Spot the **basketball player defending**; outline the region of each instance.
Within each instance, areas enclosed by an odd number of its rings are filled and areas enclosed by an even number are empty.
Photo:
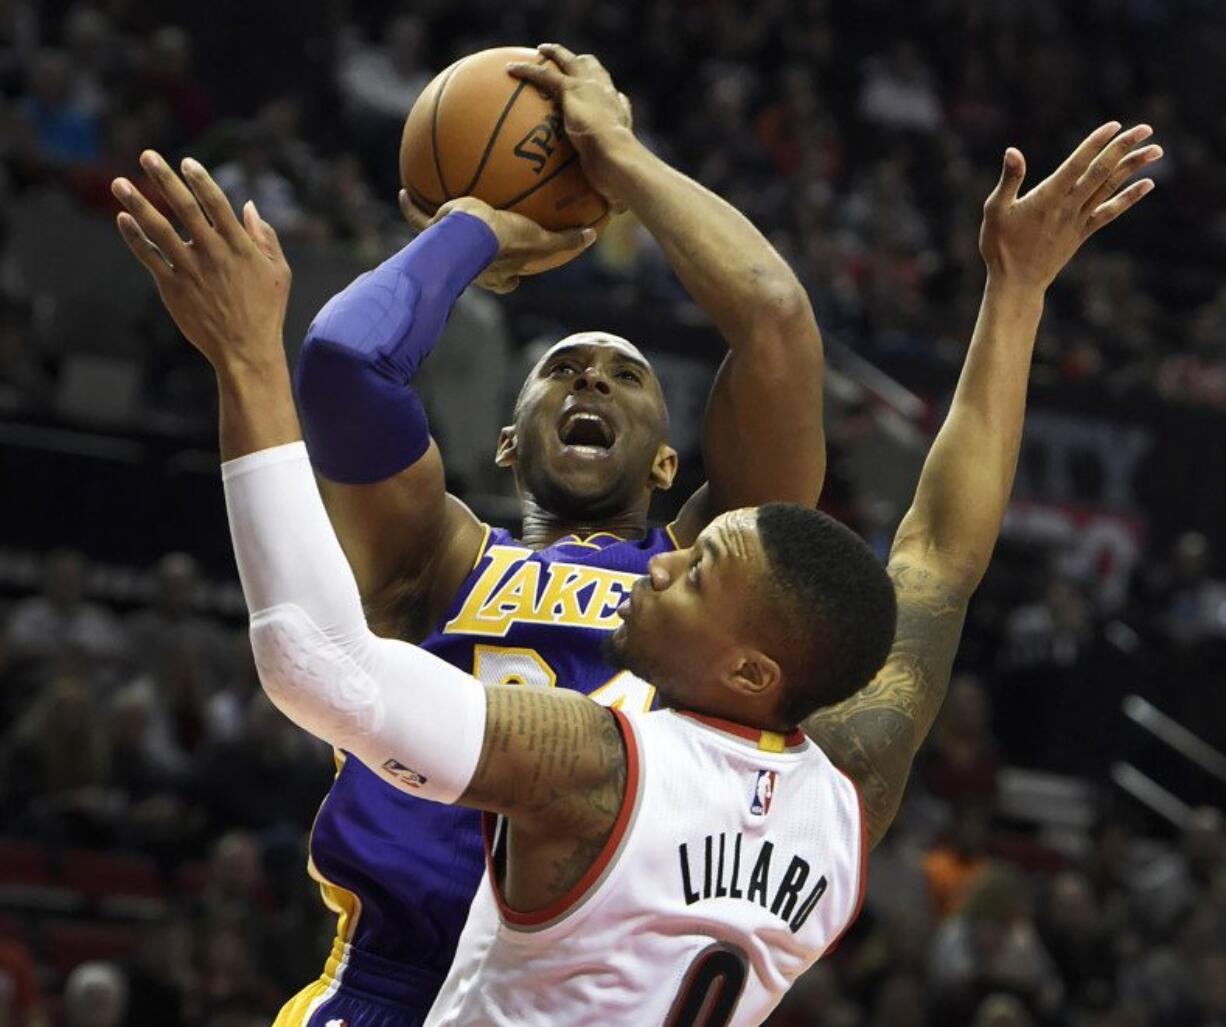
[[[274,234],[249,204],[241,225],[201,166],[184,162],[185,183],[153,159],[158,186],[193,237],[190,244],[122,178],[115,185],[123,237],[153,275],[177,325],[218,370],[226,501],[262,682],[274,701],[299,724],[362,761],[381,781],[421,797],[485,810],[487,873],[429,1023],[510,1025],[759,1024],[792,981],[834,943],[859,909],[866,854],[893,818],[914,756],[944,693],[968,598],[986,569],[1009,495],[1019,446],[1029,363],[1046,288],[1085,238],[1147,194],[1149,179],[1115,193],[1132,171],[1161,154],[1155,147],[1132,150],[1149,132],[1110,124],[1093,133],[1049,179],[1018,199],[1024,161],[1013,149],[985,212],[981,243],[990,278],[958,388],[889,557],[895,592],[865,546],[827,517],[798,505],[777,504],[719,515],[685,548],[651,557],[648,575],[621,604],[610,648],[616,663],[657,686],[669,709],[631,717],[569,692],[480,683],[422,648],[371,633],[355,579],[324,512],[301,440],[280,340],[290,275]],[[395,1011],[354,1004],[331,1018],[352,1025],[406,1023]],[[849,766],[863,796],[833,768],[830,754]],[[820,747],[796,729],[803,720]]]
[[[194,239],[190,249],[124,179],[114,189],[130,213],[120,217],[120,228],[133,250],[155,276],[164,299],[185,333],[215,362],[223,395],[223,447],[228,455],[257,450],[298,437],[291,409],[269,401],[282,390],[285,373],[278,346],[288,273],[271,232],[250,206],[240,227],[201,167],[188,161],[183,172],[209,213],[207,219],[189,190],[155,155],[147,154],[143,163]],[[944,684],[941,661],[957,636],[961,606],[976,574],[977,546],[996,534],[959,524],[953,497],[961,487],[987,497],[1009,481],[1017,440],[1007,437],[997,446],[1011,468],[1006,475],[989,460],[955,460],[947,454],[953,442],[938,443],[940,468],[924,475],[953,488],[928,487],[923,516],[912,512],[891,565],[904,593],[903,626],[908,624],[905,594],[911,593],[916,617],[895,673],[888,668],[871,690],[869,705],[835,707],[828,746],[855,770],[866,789],[871,838],[877,837],[889,820],[914,749],[935,712]],[[1092,136],[1052,179],[1017,202],[1021,159],[1014,154],[985,225],[985,253],[994,272],[951,423],[960,422],[959,445],[985,441],[985,390],[995,374],[1014,387],[1019,418],[1028,355],[1045,285],[1088,232],[1138,200],[1148,183],[1140,183],[1108,202],[1126,176],[1154,155],[1151,148],[1126,154],[1144,135],[1134,130],[1106,145],[1119,126],[1111,125]],[[529,918],[581,886],[607,839],[555,830],[550,833],[550,875],[527,875],[537,894],[512,897],[512,906]],[[768,664],[750,656],[734,631],[698,653],[684,644],[660,654],[652,668],[660,681],[673,679],[668,660],[696,661],[708,678],[751,684]],[[379,762],[368,756],[384,781],[436,797],[448,797],[422,765],[389,756]],[[352,1023],[409,1023],[406,1006],[356,1001],[328,1015]],[[704,546],[697,562],[682,575],[669,571],[664,557],[653,566],[653,583],[663,591],[679,586],[700,587]],[[821,659],[845,661],[856,633],[816,632],[829,640]],[[508,778],[513,791],[539,804],[532,775]],[[471,735],[446,738],[457,755],[484,744]],[[935,513],[948,523],[935,544],[923,524]],[[424,710],[418,722],[438,736],[447,721]],[[548,693],[494,689],[489,695],[521,695],[514,703],[536,701]],[[777,788],[754,783],[757,807],[768,806]],[[759,744],[776,749],[783,744],[773,735],[760,735]],[[785,561],[774,560],[772,570],[788,581]],[[1063,251],[1050,237],[1054,227],[1065,236]],[[945,627],[937,638],[926,631],[932,620]],[[789,645],[787,663],[808,649]],[[626,674],[629,691],[647,688]],[[806,677],[803,668],[789,672],[791,681]],[[1031,253],[1047,242],[1051,256]],[[559,754],[550,748],[539,755],[551,761]],[[811,727],[822,736],[822,716]],[[498,613],[514,592],[489,612]],[[282,501],[283,514],[298,508]],[[836,752],[845,738],[849,753]],[[343,747],[339,736],[320,730]],[[362,706],[361,687],[352,700]]]

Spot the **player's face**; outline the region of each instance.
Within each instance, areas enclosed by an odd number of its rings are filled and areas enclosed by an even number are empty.
[[[592,333],[573,336],[554,347],[534,368],[521,393],[510,447],[505,432],[499,460],[515,464],[520,485],[545,509],[565,518],[592,521],[634,507],[651,487],[668,487],[675,467],[675,454],[666,446],[667,416],[660,384],[643,356],[630,344],[614,336]]]
[[[652,557],[648,576],[639,581],[619,611],[623,623],[612,634],[608,647],[615,663],[656,685],[664,704],[720,714],[712,705],[728,698],[715,695],[720,683],[739,662],[752,630],[755,583],[767,564],[757,533],[755,513],[745,510],[723,514],[705,529],[691,548]]]

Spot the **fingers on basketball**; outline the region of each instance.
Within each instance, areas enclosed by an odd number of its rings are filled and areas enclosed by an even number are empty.
[[[448,68],[425,88],[407,119],[401,147],[401,177],[413,206],[426,213],[442,208],[455,197],[473,196],[497,210],[524,215],[550,231],[601,225],[607,217],[608,204],[587,182],[578,155],[565,132],[558,103],[526,79],[507,74],[508,63],[543,69],[561,77],[560,67],[579,60],[563,47],[544,46],[538,50],[504,47],[473,54]],[[410,224],[417,224],[403,200],[400,206]]]

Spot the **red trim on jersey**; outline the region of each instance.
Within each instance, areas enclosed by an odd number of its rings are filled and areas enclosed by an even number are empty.
[[[676,710],[675,712],[727,733],[749,740],[755,743],[760,743],[763,734],[780,734],[780,732],[774,732],[687,710]],[[785,746],[789,748],[803,744],[806,740],[806,734],[798,728],[783,736]]]
[[[848,781],[852,787],[857,799],[857,804],[860,816],[860,827],[861,841],[859,878],[856,901],[849,919],[847,923],[822,954],[822,959],[833,953],[860,915],[866,894],[869,850],[868,824],[861,793],[854,780],[837,767],[830,765]]]
[[[638,793],[640,770],[639,752],[634,732],[625,715],[619,710],[611,710],[624,740],[627,763],[625,790],[621,807],[609,835],[600,853],[579,881],[561,897],[542,909],[525,912],[514,910],[506,903],[497,879],[493,853],[494,827],[497,817],[488,813],[483,819],[486,859],[491,887],[504,922],[517,927],[535,927],[559,918],[576,906],[600,878],[618,850],[631,820]]]

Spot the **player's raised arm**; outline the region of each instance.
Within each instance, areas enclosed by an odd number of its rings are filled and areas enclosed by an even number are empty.
[[[832,759],[860,785],[873,845],[878,842],[896,815],[913,759],[943,702],[969,599],[987,569],[1012,487],[1021,438],[1029,369],[1046,288],[1088,237],[1139,201],[1154,185],[1148,178],[1120,189],[1137,170],[1163,155],[1157,146],[1139,146],[1151,133],[1146,125],[1122,132],[1115,121],[1094,131],[1048,179],[1018,198],[1025,167],[1020,151],[1007,150],[1001,180],[985,205],[980,247],[988,272],[983,302],[951,407],[924,465],[915,498],[895,537],[888,568],[898,593],[897,637],[886,665],[870,685],[840,705],[817,712],[804,726]]]
[[[309,327],[295,370],[294,383],[307,443],[328,507],[368,607],[385,633],[425,634],[472,566],[484,533],[465,505],[446,493],[442,460],[411,382],[417,370],[435,346],[459,294],[474,280],[498,292],[514,286],[514,273],[522,261],[568,249],[581,249],[595,239],[595,232],[546,232],[524,217],[491,210],[470,200],[447,205],[429,226],[401,192],[401,207],[409,221],[423,231],[413,242],[328,301]]]
[[[719,512],[775,500],[816,505],[825,474],[825,444],[822,421],[822,342],[808,297],[788,265],[756,228],[728,203],[660,160],[638,142],[625,122],[621,100],[607,72],[593,55],[575,56],[563,47],[551,44],[540,47],[553,65],[515,64],[511,73],[540,85],[560,97],[567,133],[579,152],[588,181],[614,203],[630,208],[654,236],[685,287],[721,332],[730,350],[718,374],[706,415],[702,445],[709,483],[685,506],[676,531],[686,544]]]
[[[186,337],[214,365],[220,390],[222,470],[233,544],[251,620],[252,640],[262,683],[275,705],[308,731],[356,756],[395,786],[427,797],[507,814],[519,833],[518,850],[555,868],[548,879],[509,882],[518,902],[547,904],[576,882],[615,821],[626,777],[626,758],[614,713],[573,692],[486,687],[456,668],[408,643],[376,637],[367,625],[356,580],[322,504],[295,412],[281,338],[291,275],[273,231],[249,203],[240,222],[207,172],[194,161],[184,161],[182,180],[157,154],[143,154],[141,163],[190,235],[188,244],[127,179],[117,179],[112,190],[125,208],[117,223],[128,246],[151,273],[168,310]]]

